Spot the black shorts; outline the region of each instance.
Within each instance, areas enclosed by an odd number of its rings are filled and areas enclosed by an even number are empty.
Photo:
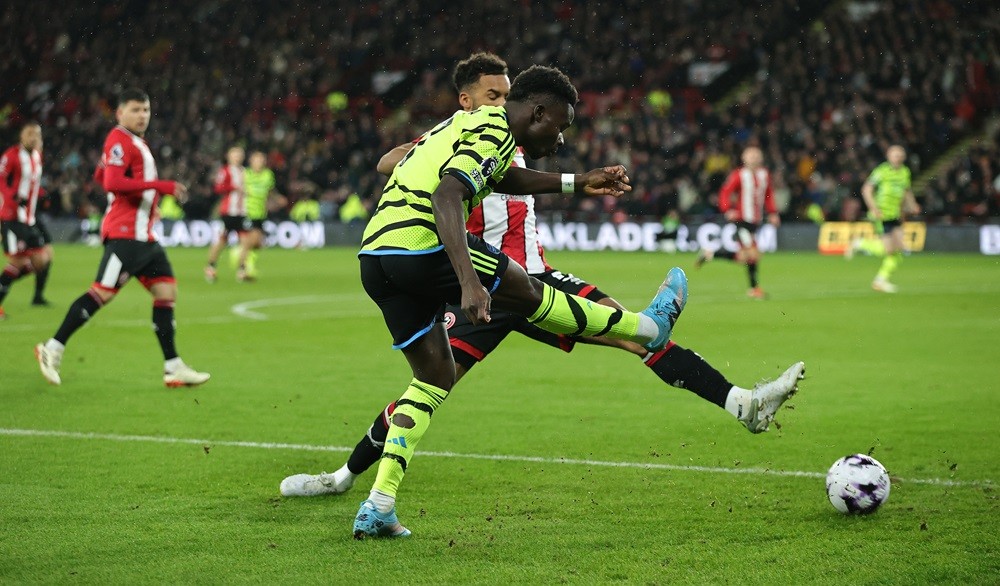
[[[404,348],[431,330],[435,323],[443,320],[445,303],[461,303],[461,288],[447,254],[443,248],[434,252],[415,254],[384,253],[374,254],[363,252],[359,254],[361,279],[367,294],[379,306],[392,337],[394,350]],[[467,234],[468,244],[481,283],[491,294],[499,287],[501,279],[509,264],[509,257],[472,234]]]
[[[48,245],[52,243],[52,237],[44,221],[40,217],[36,217],[36,223],[35,225],[37,229],[42,236],[44,244]]]
[[[262,232],[264,231],[263,226],[266,219],[248,219],[245,224],[245,225],[249,224],[247,230],[257,230]]]
[[[756,232],[760,229],[761,225],[749,222],[739,221],[734,223],[737,229],[736,234],[737,240],[742,248],[748,248],[756,246],[755,237]]]
[[[135,277],[148,289],[153,285],[160,282],[175,282],[170,263],[162,246],[157,242],[144,242],[120,239],[107,239],[104,244],[104,252],[93,287],[105,291],[116,292],[123,287],[131,277]]]
[[[892,220],[882,220],[874,222],[875,231],[877,235],[887,235],[892,233],[896,229],[902,227],[902,221],[899,219],[894,219]]]
[[[468,370],[498,347],[508,334],[515,331],[544,344],[569,352],[573,349],[575,341],[572,337],[548,332],[529,322],[525,317],[508,312],[492,311],[490,323],[474,326],[464,314],[459,306],[449,304],[446,308],[445,320],[455,361]],[[585,298],[596,302],[608,296],[596,287],[568,273],[551,270],[544,273],[532,275],[534,277],[560,291]]]
[[[0,237],[2,241],[3,252],[8,256],[23,256],[41,249],[46,243],[44,236],[36,225],[30,225],[15,221],[1,221],[0,226]]]
[[[251,227],[251,221],[244,216],[227,216],[225,215],[221,217],[225,232],[243,232],[248,231]]]

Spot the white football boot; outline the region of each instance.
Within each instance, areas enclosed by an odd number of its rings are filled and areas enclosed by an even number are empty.
[[[197,386],[206,382],[210,379],[211,374],[196,371],[186,364],[182,363],[171,372],[164,372],[164,382],[167,387],[173,388]]]
[[[758,383],[753,389],[749,408],[737,419],[750,431],[755,434],[767,431],[770,424],[774,419],[775,414],[785,401],[798,390],[797,383],[804,378],[805,367],[804,362],[797,362],[787,369],[783,374],[773,381]]]
[[[61,380],[59,370],[64,351],[47,347],[44,343],[40,343],[35,346],[35,355],[38,361],[41,373],[52,385],[61,385]]]
[[[334,475],[322,472],[318,475],[302,474],[296,474],[285,478],[280,485],[280,492],[282,496],[291,497],[309,497],[333,494],[342,494],[353,488],[354,478],[348,478],[338,483]]]

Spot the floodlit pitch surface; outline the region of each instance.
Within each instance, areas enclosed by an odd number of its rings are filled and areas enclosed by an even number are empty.
[[[63,386],[48,386],[36,369],[31,346],[52,334],[70,303],[92,280],[101,249],[59,245],[48,292],[54,308],[30,308],[31,281],[17,282],[5,305],[11,319],[0,323],[0,526],[0,582],[163,583],[276,582],[359,583],[989,583],[999,576],[998,347],[1000,340],[1000,269],[997,259],[973,255],[913,255],[897,271],[898,295],[877,294],[868,288],[878,261],[786,253],[766,256],[760,270],[769,301],[746,300],[742,269],[718,260],[694,271],[692,254],[553,253],[549,262],[591,281],[632,308],[644,306],[671,264],[688,269],[691,297],[673,339],[700,353],[737,384],[750,385],[802,359],[808,376],[769,434],[752,436],[720,409],[685,391],[667,388],[634,357],[605,348],[578,347],[570,356],[514,335],[460,384],[435,418],[406,477],[398,505],[400,518],[414,533],[407,541],[353,541],[350,523],[374,476],[371,471],[345,496],[308,499],[280,498],[277,485],[286,474],[336,470],[379,409],[402,392],[410,375],[401,354],[392,351],[380,315],[361,290],[354,250],[264,251],[259,283],[237,285],[225,263],[214,286],[201,279],[205,250],[170,250],[180,283],[178,348],[189,363],[214,375],[201,389],[168,390],[161,384],[159,351],[149,326],[150,299],[136,282],[71,340],[62,366]],[[847,517],[833,511],[824,492],[823,474],[835,459],[854,452],[873,453],[894,477],[890,501],[872,517]]]

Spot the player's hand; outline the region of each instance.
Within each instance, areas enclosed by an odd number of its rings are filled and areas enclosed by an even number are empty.
[[[913,215],[917,215],[921,213],[922,209],[920,205],[918,203],[914,202],[908,209],[908,213],[912,214]]]
[[[615,165],[592,170],[583,175],[584,183],[584,194],[591,196],[598,196],[611,195],[615,197],[619,197],[632,190],[627,172],[623,165]]]
[[[883,215],[881,209],[877,208],[870,210],[870,217],[875,220],[880,221],[883,219]]]
[[[725,219],[729,222],[735,222],[739,220],[739,212],[734,209],[728,209],[724,215]]]
[[[775,213],[768,214],[768,222],[774,226],[780,226],[781,222],[779,214]]]
[[[461,305],[463,312],[473,325],[481,325],[489,322],[491,318],[490,315],[491,297],[488,291],[481,284],[477,283],[475,285],[462,288],[462,294]]]
[[[188,198],[188,189],[184,184],[179,182],[175,182],[175,187],[173,195],[178,202],[182,204],[186,202]]]

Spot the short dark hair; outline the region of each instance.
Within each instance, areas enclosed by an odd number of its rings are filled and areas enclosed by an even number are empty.
[[[456,64],[452,77],[455,89],[459,92],[474,84],[484,75],[505,75],[509,72],[506,62],[495,54],[486,52],[477,52]]]
[[[120,107],[131,101],[144,102],[149,102],[150,100],[148,94],[141,89],[134,87],[130,87],[119,93],[117,100],[117,106]]]
[[[567,103],[574,107],[578,100],[578,92],[568,77],[557,68],[538,65],[533,65],[519,74],[512,83],[511,90],[508,96],[508,101],[524,101],[532,97],[544,96],[550,96]]]

